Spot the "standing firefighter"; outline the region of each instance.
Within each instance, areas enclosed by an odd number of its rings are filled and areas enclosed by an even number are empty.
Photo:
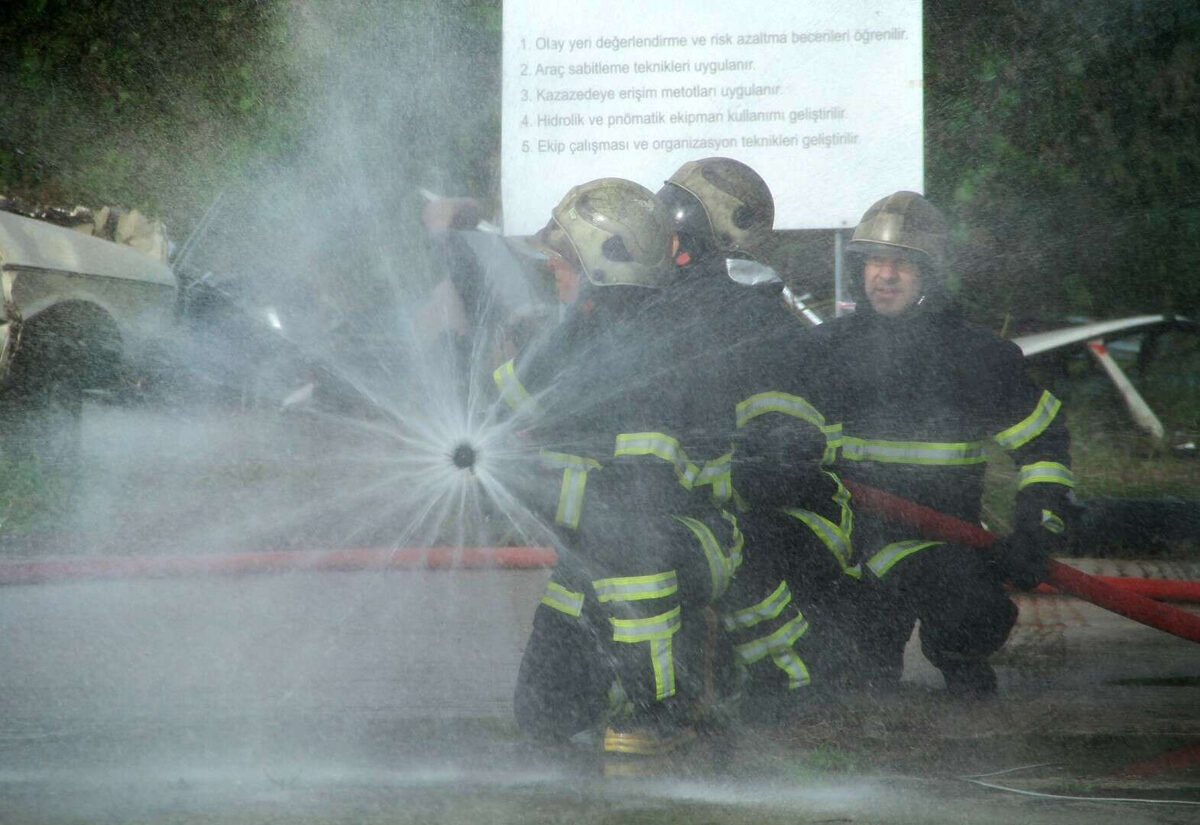
[[[724,423],[703,373],[678,370],[679,357],[693,342],[675,329],[676,308],[666,287],[673,279],[670,222],[662,206],[642,186],[620,179],[601,179],[573,188],[553,211],[551,220],[537,236],[562,284],[578,283],[578,294],[570,315],[545,338],[496,371],[496,384],[539,452],[522,497],[555,530],[560,560],[537,609],[514,696],[516,717],[523,730],[543,740],[562,741],[597,731],[609,753],[652,754],[670,750],[694,736],[693,711],[704,681],[702,638],[711,632],[703,608],[724,594],[741,559],[735,520],[720,513],[696,485],[701,469],[690,456],[715,455],[733,423]]]
[[[811,360],[820,411],[842,426],[839,469],[843,477],[908,499],[974,524],[980,522],[987,439],[1009,452],[1018,467],[1014,533],[990,554],[914,535],[910,527],[860,515],[854,544],[864,552],[862,576],[873,598],[860,612],[856,633],[868,680],[893,681],[900,677],[904,644],[919,618],[922,652],[943,674],[949,692],[962,695],[994,694],[997,678],[987,658],[1003,645],[1016,619],[1016,608],[1001,587],[1004,580],[1026,590],[1044,579],[1049,555],[1063,547],[1074,479],[1069,466],[1069,441],[1057,398],[1035,386],[1027,376],[1019,348],[964,320],[951,301],[942,274],[947,225],[940,211],[919,194],[903,191],[884,197],[867,210],[847,247],[849,271],[861,273],[859,310],[813,330]]]

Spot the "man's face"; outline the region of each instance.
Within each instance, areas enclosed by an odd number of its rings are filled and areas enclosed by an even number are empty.
[[[581,278],[579,273],[573,265],[566,259],[556,254],[549,254],[548,259],[548,264],[554,274],[557,297],[564,304],[573,304],[578,300],[581,284]]]
[[[898,316],[917,301],[921,295],[920,271],[917,265],[906,258],[883,255],[870,255],[864,265],[864,290],[873,309],[881,315],[892,317]]]

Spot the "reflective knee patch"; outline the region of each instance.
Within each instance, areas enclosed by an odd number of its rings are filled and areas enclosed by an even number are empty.
[[[812,682],[807,667],[794,648],[795,643],[808,631],[808,620],[793,607],[795,615],[780,626],[777,622],[791,604],[792,597],[786,582],[782,582],[767,598],[754,605],[730,612],[724,619],[726,629],[739,637],[752,636],[749,640],[735,645],[734,650],[740,664],[747,667],[768,657],[787,675],[789,689],[794,689]]]

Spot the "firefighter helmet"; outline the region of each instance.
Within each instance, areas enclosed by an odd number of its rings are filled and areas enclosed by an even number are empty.
[[[618,178],[603,178],[573,187],[553,210],[551,220],[538,236],[542,244],[576,263],[589,282],[597,286],[626,285],[662,287],[672,278],[671,261],[672,228],[666,209],[649,190],[634,182]]]
[[[712,157],[685,163],[665,183],[658,195],[669,209],[677,231],[694,245],[693,255],[714,250],[724,252],[745,252],[751,250],[772,228],[774,216],[774,202],[769,188],[761,176],[746,164],[730,158]]]
[[[865,212],[846,248],[847,253],[858,255],[870,255],[875,254],[911,257],[928,275],[935,275],[943,265],[948,227],[942,212],[921,195],[910,191],[899,191],[880,199]]]

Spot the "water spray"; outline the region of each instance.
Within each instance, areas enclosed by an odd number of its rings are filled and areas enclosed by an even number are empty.
[[[479,454],[476,448],[468,442],[464,441],[457,444],[449,455],[451,463],[457,468],[470,471],[474,470]]]

